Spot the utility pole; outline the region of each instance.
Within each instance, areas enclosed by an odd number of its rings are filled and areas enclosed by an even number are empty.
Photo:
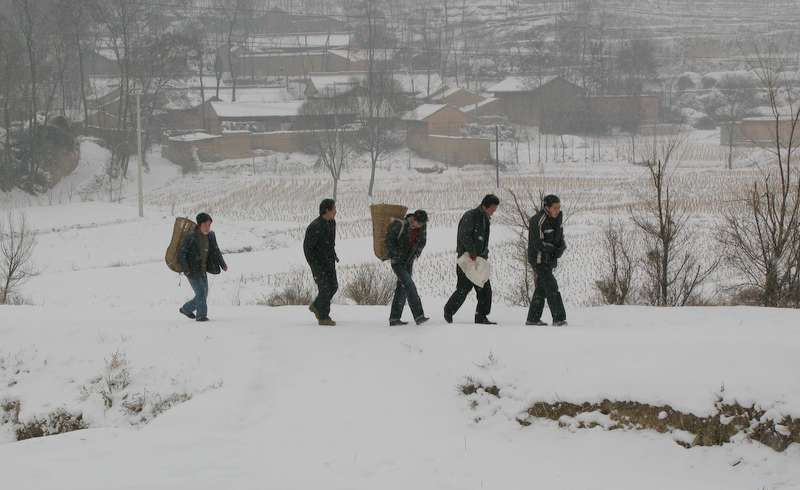
[[[495,131],[496,135],[495,141],[496,157],[496,188],[499,189],[500,187],[500,176],[499,171],[500,167],[499,148],[499,125],[496,125]]]
[[[143,205],[143,185],[142,181],[143,177],[143,158],[141,129],[141,106],[140,102],[141,94],[141,90],[136,90],[137,116],[137,140],[138,154],[137,177],[138,203],[139,217],[144,218]]]

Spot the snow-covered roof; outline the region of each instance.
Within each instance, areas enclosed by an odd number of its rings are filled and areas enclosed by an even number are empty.
[[[220,138],[220,135],[214,135],[202,132],[194,132],[180,135],[172,136],[168,138],[171,141],[189,142],[206,140]]]
[[[367,72],[359,71],[347,71],[345,72],[315,73],[309,73],[307,78],[318,94],[327,97],[332,96],[345,95],[351,91],[366,80],[367,76]]]
[[[272,103],[234,102],[212,102],[211,106],[219,118],[236,118],[240,119],[245,118],[282,117],[290,117],[297,116],[299,113],[304,101],[288,101],[290,102]]]
[[[450,88],[445,88],[434,96],[431,100],[436,101],[442,100],[446,98],[462,91],[467,91],[462,87],[454,87]]]
[[[343,48],[350,45],[350,34],[345,32],[338,33],[302,33],[267,35],[260,35],[254,36],[248,39],[254,47],[253,51],[260,51],[278,48]]]
[[[407,121],[423,121],[434,114],[448,106],[445,104],[423,104],[403,115],[402,120]]]
[[[494,93],[523,92],[532,91],[560,77],[554,76],[547,76],[545,77],[508,77],[502,81],[488,88],[487,91]]]
[[[364,71],[345,71],[341,72],[310,73],[307,78],[319,94],[324,96],[343,95],[348,93],[354,88],[367,80],[368,73]],[[429,97],[440,92],[443,88],[442,81],[438,74],[422,72],[397,72],[392,75],[404,94],[411,94],[420,99]]]
[[[369,51],[365,49],[332,49],[327,52],[351,61],[367,61],[369,58]],[[374,54],[374,59],[378,61],[391,60],[394,56],[394,50],[390,49],[375,49]]]
[[[460,109],[462,112],[467,113],[471,112],[477,109],[485,106],[491,103],[498,101],[499,99],[491,97],[493,98],[488,98],[484,100],[474,104],[469,104],[462,107]]]
[[[398,72],[394,74],[394,78],[401,87],[403,91],[408,94],[415,94],[416,98],[426,98],[435,95],[444,89],[444,85],[438,74],[426,72]]]

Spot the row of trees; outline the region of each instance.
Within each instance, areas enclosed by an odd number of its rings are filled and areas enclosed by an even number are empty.
[[[638,241],[619,223],[610,223],[605,235],[605,246],[608,268],[596,285],[605,302],[621,305],[632,300],[637,266],[644,269],[644,295],[652,305],[683,305],[697,301],[703,284],[718,267],[727,267],[735,281],[727,289],[735,294],[735,302],[775,307],[800,307],[800,175],[795,158],[800,142],[800,113],[793,73],[789,69],[786,58],[769,46],[758,52],[750,63],[755,80],[767,98],[774,130],[772,142],[758,176],[746,190],[737,195],[712,233],[718,247],[711,262],[700,260],[689,219],[700,211],[687,205],[672,175],[680,159],[681,138],[669,138],[652,152],[647,160],[650,178],[646,193],[639,198],[640,209],[630,208],[631,219],[644,241]],[[638,250],[645,257],[637,259],[637,248],[630,244],[643,244]]]

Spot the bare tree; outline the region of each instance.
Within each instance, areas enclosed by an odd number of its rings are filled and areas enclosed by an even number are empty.
[[[246,29],[248,16],[252,13],[254,4],[251,0],[216,0],[216,9],[220,14],[225,26],[225,53],[227,65],[231,77],[232,89],[231,101],[236,101],[237,76],[237,72],[234,60],[234,49],[237,45],[244,44],[248,36],[247,27]]]
[[[310,118],[312,128],[309,132],[305,142],[306,148],[318,156],[318,165],[322,166],[331,176],[333,188],[332,197],[336,199],[338,192],[338,185],[354,147],[354,130],[346,122],[354,119],[357,108],[353,106],[358,102],[349,95],[339,96],[335,94],[331,97],[323,97],[309,100],[303,105],[302,113]]]
[[[751,115],[757,104],[756,90],[758,90],[756,77],[742,75],[728,74],[721,79],[705,100],[706,113],[721,125],[721,130],[725,131],[728,150],[726,159],[728,168],[733,169],[734,150],[736,142],[736,132],[737,124],[744,118]]]
[[[653,141],[645,156],[648,173],[647,187],[641,203],[641,209],[630,208],[631,219],[641,232],[646,248],[643,266],[647,281],[645,292],[651,304],[661,306],[683,306],[696,299],[699,289],[718,266],[719,259],[708,265],[701,262],[696,255],[687,223],[690,217],[689,210],[680,197],[675,195],[673,174],[680,161],[685,135],[678,135]]]
[[[719,241],[727,247],[726,260],[743,278],[738,288],[751,288],[758,291],[763,306],[800,306],[800,177],[793,157],[800,142],[800,110],[791,74],[787,74],[786,61],[771,44],[765,49],[756,49],[756,56],[751,62],[751,69],[767,94],[774,130],[770,152],[771,156],[760,177],[742,197],[740,202],[745,205],[733,209],[727,213]]]
[[[28,226],[24,214],[16,215],[11,211],[7,216],[7,227],[0,221],[0,304],[7,304],[13,299],[18,287],[25,283],[33,275],[33,270],[31,261],[36,243],[35,234]]]
[[[604,251],[607,268],[601,278],[595,281],[595,287],[605,304],[623,305],[628,303],[632,289],[635,266],[634,256],[631,247],[632,235],[624,229],[623,223],[609,221],[604,234]]]

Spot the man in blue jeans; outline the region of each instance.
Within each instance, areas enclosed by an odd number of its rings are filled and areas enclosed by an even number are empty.
[[[398,279],[391,308],[389,323],[391,327],[409,324],[401,319],[406,302],[408,302],[416,324],[420,325],[430,320],[425,315],[412,275],[414,262],[420,255],[426,244],[426,225],[428,221],[427,213],[423,210],[418,210],[412,214],[407,215],[403,220],[396,219],[390,226],[386,238],[386,243],[393,271]]]
[[[181,245],[178,257],[184,272],[195,294],[194,298],[190,300],[179,309],[180,313],[191,319],[195,319],[199,322],[208,322],[207,309],[208,283],[208,273],[217,274],[228,269],[217,243],[215,234],[211,231],[212,219],[207,213],[200,213],[197,217],[197,225],[194,231],[185,238]]]

